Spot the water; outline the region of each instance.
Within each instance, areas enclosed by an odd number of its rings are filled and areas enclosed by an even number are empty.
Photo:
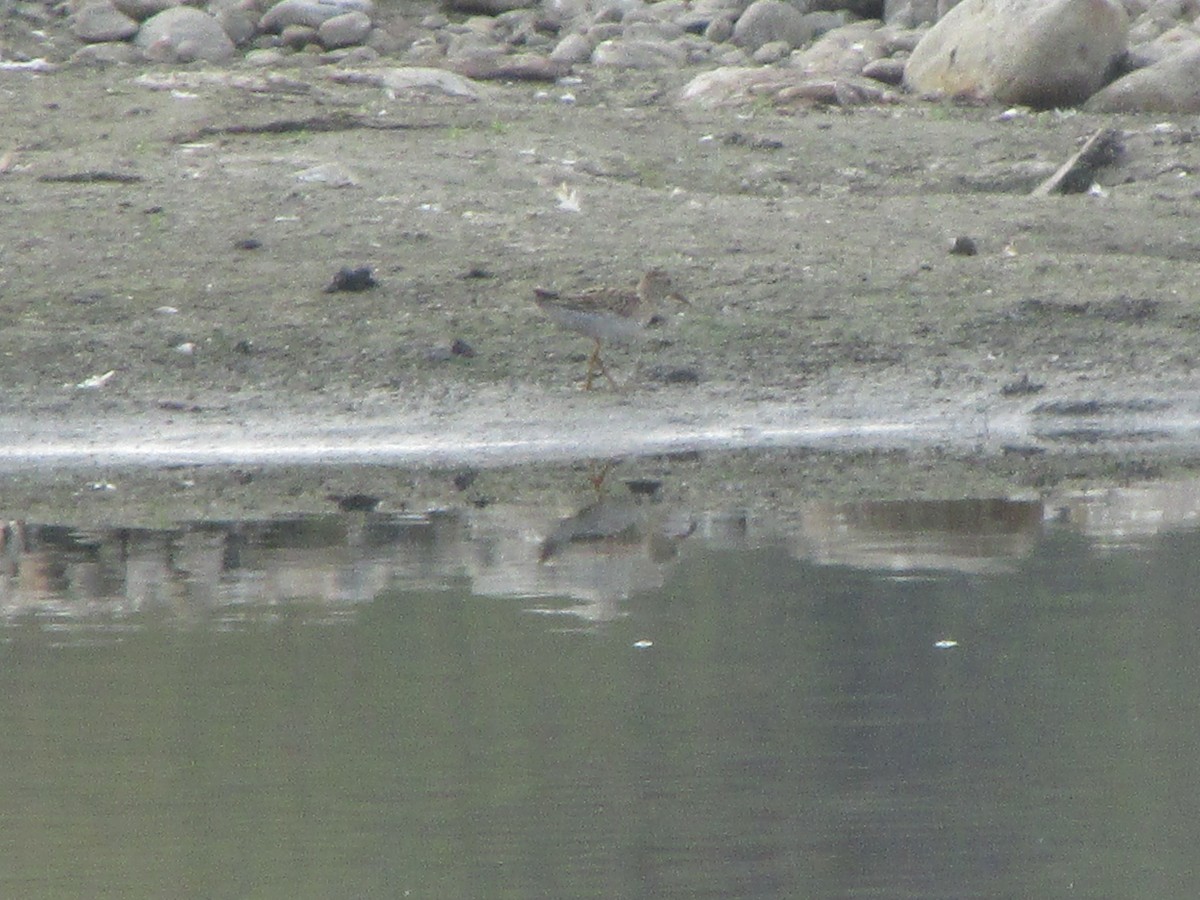
[[[90,532],[12,522],[0,558],[0,897],[409,897],[466,898],[781,897],[1180,897],[1197,895],[1198,653],[1200,550],[1193,485],[1155,489],[1076,495],[1051,504],[998,502],[814,505],[768,522],[730,510],[698,515],[653,504],[609,503],[563,519],[516,507],[408,517],[358,515]]]

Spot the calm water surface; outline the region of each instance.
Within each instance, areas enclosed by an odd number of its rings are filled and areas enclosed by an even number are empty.
[[[1193,492],[1170,488],[1069,497],[1060,504],[988,502],[818,505],[766,522],[731,511],[696,514],[652,504],[607,503],[566,514],[499,508],[422,516],[351,515],[256,523],[204,523],[163,531],[95,531],[10,522],[0,557],[0,897],[434,898],[809,897],[1198,897],[1200,543]]]

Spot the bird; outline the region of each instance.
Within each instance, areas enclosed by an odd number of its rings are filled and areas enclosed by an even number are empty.
[[[596,286],[571,295],[535,287],[535,303],[548,318],[561,327],[593,338],[594,347],[589,359],[583,389],[590,392],[596,374],[603,375],[614,389],[619,387],[608,371],[600,355],[603,342],[631,343],[642,337],[645,326],[653,317],[656,305],[667,298],[686,305],[690,302],[674,289],[670,276],[664,269],[655,267],[647,271],[633,289]]]

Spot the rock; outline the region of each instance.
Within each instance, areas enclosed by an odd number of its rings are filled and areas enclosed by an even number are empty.
[[[803,70],[806,76],[828,78],[858,76],[867,64],[886,55],[884,50],[885,36],[877,22],[865,21],[837,28],[825,34],[810,47],[794,55],[792,65]]]
[[[502,54],[502,48],[493,41],[488,40],[485,36],[474,33],[455,34],[446,46],[445,52],[447,60],[455,62],[469,60],[494,58]]]
[[[847,107],[857,105],[876,105],[893,101],[893,97],[879,87],[878,83],[862,78],[843,77],[839,78],[825,78],[803,77],[791,83],[775,87],[769,96],[777,104],[797,104]]]
[[[759,86],[778,81],[778,70],[740,66],[725,66],[701,74],[692,79],[680,92],[679,99],[680,104],[710,107],[744,100]]]
[[[570,64],[535,54],[520,54],[510,56],[496,55],[484,56],[461,60],[453,66],[455,72],[476,80],[532,81],[552,82],[570,73]]]
[[[202,61],[215,62],[227,59],[235,54],[235,46],[214,17],[191,7],[174,7],[149,18],[142,26],[135,39],[135,44],[142,49],[147,58],[157,61],[180,62]]]
[[[752,60],[756,63],[764,65],[773,64],[787,57],[792,50],[787,41],[774,41],[761,45],[752,55]]]
[[[1160,34],[1148,43],[1136,46],[1136,53],[1141,57],[1146,60],[1145,65],[1153,64],[1177,53],[1200,40],[1200,34],[1191,27],[1183,26],[1178,26],[1168,29]]]
[[[674,44],[647,40],[628,40],[622,41],[608,40],[598,45],[593,52],[591,61],[595,65],[616,68],[641,69],[655,69],[682,65],[686,59],[686,52]]]
[[[937,0],[885,0],[882,18],[885,22],[907,28],[937,21],[939,17]]]
[[[635,21],[631,24],[625,23],[625,32],[623,36],[625,40],[674,41],[683,36],[684,32],[678,25],[668,22]]]
[[[838,12],[819,10],[803,14],[804,26],[813,34],[814,38],[839,28],[849,25],[854,20],[843,11]],[[871,21],[872,28],[879,23]]]
[[[280,0],[263,15],[259,23],[260,30],[269,33],[279,33],[289,25],[304,25],[315,29],[328,19],[354,11],[362,12],[370,16],[374,16],[374,3],[369,0]]]
[[[890,85],[899,86],[903,80],[905,61],[891,58],[874,60],[863,67],[861,74],[865,77]]]
[[[291,24],[284,27],[279,36],[283,46],[296,50],[301,50],[317,42],[317,29],[310,26],[298,24]]]
[[[549,56],[552,61],[569,65],[589,61],[593,49],[591,43],[583,35],[573,32],[566,36],[554,47]]]
[[[372,47],[364,45],[336,50],[322,56],[321,60],[323,64],[335,64],[347,67],[361,67],[378,62],[382,55]]]
[[[254,67],[275,67],[281,65],[288,55],[284,49],[276,48],[267,48],[253,49],[245,54],[244,61],[247,66]]]
[[[119,11],[133,19],[140,22],[174,6],[180,5],[179,0],[113,0],[113,4]]]
[[[116,41],[87,44],[82,47],[70,57],[71,64],[100,67],[112,65],[131,64],[141,61],[142,57],[138,50],[126,41]]]
[[[258,34],[257,15],[252,15],[248,11],[238,8],[228,7],[213,12],[213,14],[221,28],[234,43],[237,47],[248,46]]]
[[[811,40],[814,34],[804,20],[802,8],[782,0],[755,0],[737,20],[733,30],[732,43],[753,52],[769,42],[784,41],[791,48],[799,47]]]
[[[424,92],[436,92],[444,95],[474,100],[484,97],[484,86],[453,72],[438,68],[410,66],[361,71],[348,70],[331,73],[330,79],[340,83],[360,84],[364,83],[378,86],[394,94]]]
[[[586,31],[586,37],[592,44],[593,48],[603,42],[613,40],[618,40],[624,36],[624,29],[622,25],[618,23],[600,23],[589,26]]]
[[[1200,113],[1200,41],[1154,64],[1125,75],[1091,97],[1084,107],[1089,111],[1110,113],[1117,112],[1153,112],[1177,114],[1189,114]]]
[[[706,39],[714,43],[723,43],[731,39],[734,31],[734,20],[732,16],[720,16],[713,19],[704,30],[703,35]]]
[[[339,47],[348,47],[364,42],[371,33],[371,17],[364,12],[354,10],[326,20],[317,26],[317,42],[326,49],[335,49]]]
[[[1128,17],[1117,0],[965,0],[947,13],[920,41],[906,65],[905,82],[911,90],[972,96],[1004,103],[1047,108],[1080,104],[1103,85],[1109,69],[1126,48]]]
[[[79,40],[88,43],[97,43],[126,40],[139,32],[139,25],[135,20],[121,12],[108,0],[99,0],[85,4],[73,14],[70,32]]]
[[[372,269],[368,266],[343,267],[338,270],[329,284],[322,291],[326,293],[341,292],[361,292],[377,287],[378,283],[373,275]]]
[[[448,10],[461,13],[475,13],[487,15],[497,15],[504,12],[528,7],[533,5],[532,0],[445,0],[443,6]]]
[[[810,8],[814,10],[837,11],[843,10],[847,11],[855,17],[861,19],[879,19],[883,17],[885,4],[883,0],[809,0]]]
[[[885,26],[880,33],[883,35],[885,52],[891,55],[902,53],[906,59],[915,48],[925,34],[925,29],[902,29],[891,26]]]

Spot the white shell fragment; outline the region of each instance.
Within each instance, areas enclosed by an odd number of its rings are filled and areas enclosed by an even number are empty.
[[[577,190],[569,187],[564,181],[558,187],[555,194],[557,202],[557,208],[565,212],[582,212]]]
[[[81,389],[97,389],[102,387],[108,383],[115,375],[115,370],[110,370],[102,374],[94,375],[76,384],[75,387]]]

